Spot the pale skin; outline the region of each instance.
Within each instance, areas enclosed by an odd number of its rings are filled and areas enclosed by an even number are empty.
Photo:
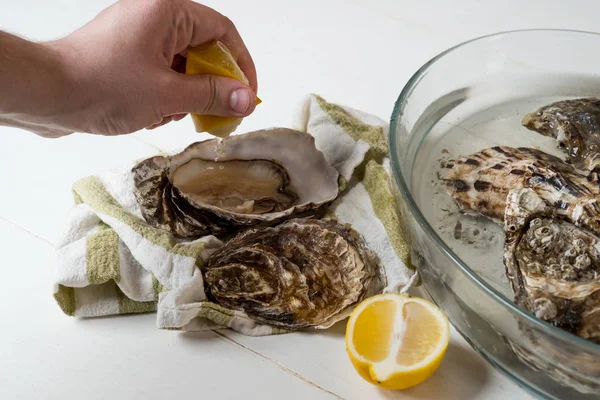
[[[256,105],[257,79],[253,61],[242,39],[231,21],[214,10],[189,0],[120,0],[100,13],[95,19],[63,38],[43,43],[33,43],[0,30],[0,125],[17,127],[51,139],[77,132],[105,135],[117,135],[131,133],[145,128],[150,129],[181,118],[190,113],[236,117],[243,117],[251,114]],[[185,76],[182,69],[186,50],[213,40],[221,40],[230,50],[250,82],[249,86],[236,80],[208,75]]]

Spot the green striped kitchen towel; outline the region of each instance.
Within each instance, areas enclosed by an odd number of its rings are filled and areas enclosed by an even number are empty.
[[[66,231],[57,249],[58,261],[55,277],[54,298],[66,314],[78,317],[91,317],[156,311],[158,328],[166,329],[195,330],[230,328],[248,335],[266,335],[284,332],[270,326],[258,324],[242,312],[224,308],[207,300],[204,290],[201,270],[208,256],[224,244],[212,235],[191,241],[178,239],[166,232],[148,225],[144,220],[133,194],[132,164],[82,179],[74,184],[73,191],[76,204],[70,213]],[[308,132],[314,136],[316,145],[345,180],[345,188],[328,210],[328,216],[353,225],[380,258],[385,268],[388,280],[386,291],[408,290],[417,276],[410,263],[408,247],[404,237],[391,189],[387,141],[387,124],[376,117],[348,108],[328,103],[318,96],[310,95],[301,105],[294,128]]]

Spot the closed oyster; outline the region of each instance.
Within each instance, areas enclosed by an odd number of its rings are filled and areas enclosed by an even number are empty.
[[[223,140],[213,139],[193,144],[180,153],[169,157],[156,156],[141,162],[133,168],[134,180],[134,193],[146,221],[152,225],[171,232],[179,237],[190,237],[234,231],[241,228],[259,225],[272,225],[296,215],[313,215],[338,196],[338,173],[326,160],[324,156],[315,146],[313,137],[305,133],[283,128],[275,128],[230,137]]]
[[[385,277],[376,255],[367,248],[357,232],[348,225],[343,225],[331,220],[302,219],[289,220],[275,227],[251,229],[239,234],[211,256],[203,270],[206,291],[209,299],[227,308],[243,311],[251,318],[259,322],[290,330],[313,326],[325,328],[348,316],[354,306],[365,298],[381,292],[385,284]]]
[[[504,257],[507,275],[515,294],[515,303],[544,320],[560,328],[600,344],[600,239],[595,232],[582,229],[574,225],[568,216],[561,216],[531,189],[522,189],[509,192],[505,219],[505,229],[506,235]]]
[[[441,176],[449,194],[454,198],[460,208],[467,213],[483,215],[499,223],[504,219],[508,193],[514,189],[530,188],[537,194],[560,215],[570,218],[575,225],[594,230],[600,231],[600,188],[597,183],[591,182],[588,177],[575,170],[573,166],[553,156],[536,149],[495,146],[473,154],[446,161],[443,166]]]
[[[542,107],[536,111],[526,115],[522,121],[524,126],[543,135],[555,138],[566,151],[570,162],[578,169],[588,173],[600,167],[600,98],[581,98],[559,101]]]

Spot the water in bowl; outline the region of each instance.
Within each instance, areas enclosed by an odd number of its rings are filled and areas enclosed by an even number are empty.
[[[439,178],[440,164],[442,160],[472,153],[498,145],[517,147],[534,147],[564,159],[564,153],[558,148],[555,140],[529,130],[522,126],[521,121],[526,114],[555,101],[589,95],[590,85],[582,82],[580,78],[574,77],[548,80],[548,77],[540,77],[538,81],[531,81],[524,83],[530,86],[528,94],[502,100],[502,91],[485,89],[490,93],[499,93],[497,101],[490,97],[487,103],[477,96],[477,107],[469,103],[469,96],[459,105],[432,124],[422,124],[422,129],[431,129],[416,150],[412,172],[412,192],[415,200],[430,224],[449,248],[483,279],[507,298],[512,300],[512,291],[507,280],[502,258],[504,239],[504,234],[501,226],[483,217],[477,217],[461,214],[457,206],[447,193]],[[556,90],[548,91],[548,82],[554,82]],[[543,94],[536,95],[536,87],[541,88],[543,83]],[[563,93],[562,88],[569,88],[568,93]],[[547,92],[555,92],[556,94],[548,97]],[[436,114],[436,110],[430,110],[430,114]],[[475,91],[484,89],[478,86]],[[471,95],[474,90],[470,88]]]

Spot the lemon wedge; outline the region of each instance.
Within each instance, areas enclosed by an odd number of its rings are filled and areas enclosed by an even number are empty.
[[[186,65],[186,74],[192,75],[203,74],[209,74],[226,77],[238,80],[247,84],[249,83],[248,79],[238,65],[228,48],[221,41],[212,41],[200,46],[188,49]],[[242,121],[241,118],[191,114],[197,132],[206,132],[215,136],[221,137],[225,137],[232,133]],[[257,105],[261,102],[257,97]]]
[[[450,327],[447,317],[437,306],[423,299],[399,294],[381,294],[364,300],[353,311],[348,322],[346,332],[346,347],[350,360],[360,376],[369,382],[387,389],[404,389],[419,384],[428,378],[439,366],[446,352],[450,337]]]

